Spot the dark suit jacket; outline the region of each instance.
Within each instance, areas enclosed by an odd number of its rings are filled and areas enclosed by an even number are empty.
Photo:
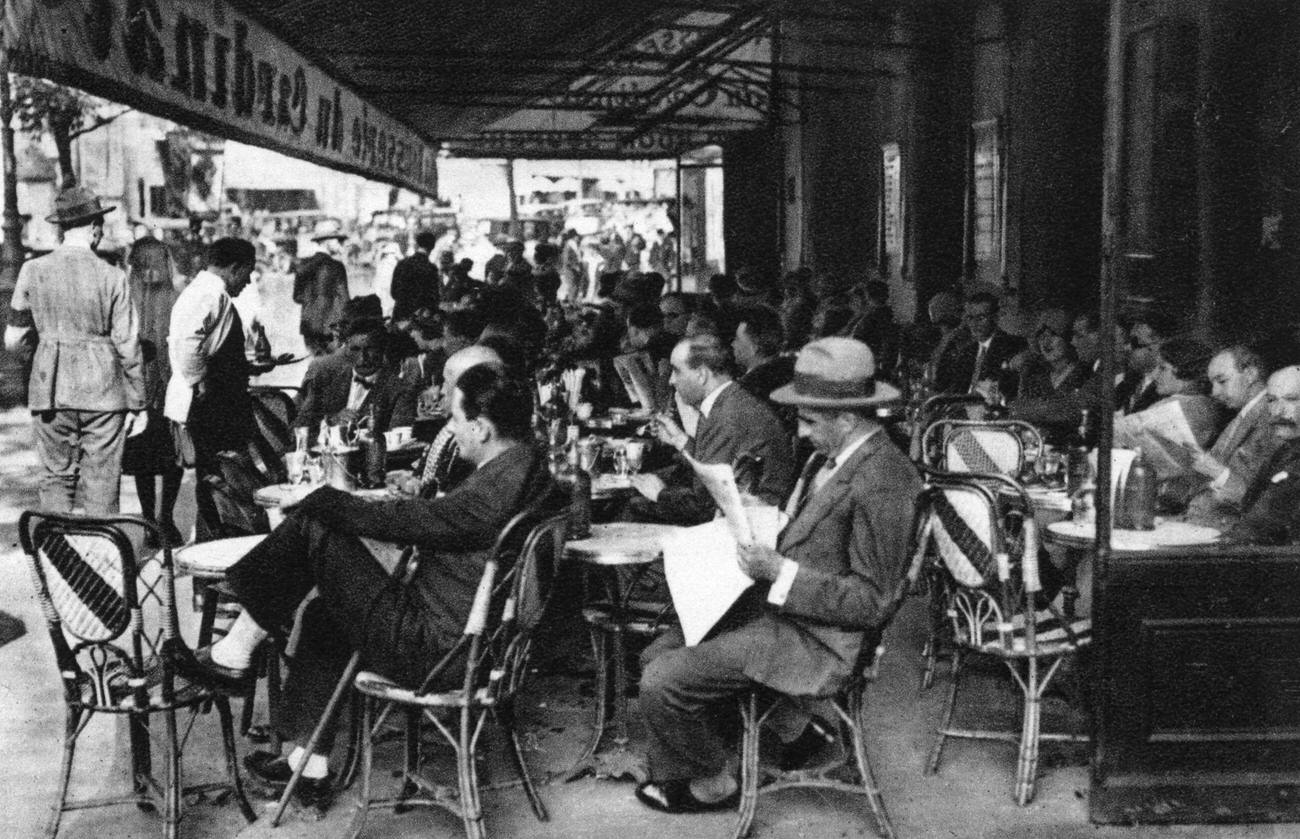
[[[791,354],[777,356],[756,366],[748,371],[737,382],[752,394],[761,399],[773,410],[789,435],[793,438],[797,423],[797,409],[793,406],[778,404],[770,400],[770,394],[778,388],[790,383],[793,377],[795,357]]]
[[[299,427],[317,428],[322,420],[330,418],[346,407],[354,369],[346,355],[340,352],[318,358],[313,361],[303,381],[298,400],[298,409],[294,424]],[[372,404],[379,430],[412,425],[415,417],[416,392],[394,373],[382,368],[360,410],[363,415]]]
[[[1240,521],[1227,535],[1227,541],[1244,544],[1300,544],[1300,440],[1290,440],[1280,447],[1259,472],[1243,498],[1242,505],[1245,512]]]
[[[766,603],[762,615],[735,631],[753,634],[755,641],[744,671],[749,677],[780,692],[798,695],[824,695],[834,690],[853,673],[867,633],[883,629],[899,599],[909,563],[909,545],[915,500],[922,487],[912,463],[897,449],[882,429],[874,433],[839,469],[825,486],[810,496],[778,538],[778,552],[800,565],[784,604],[778,608]],[[798,498],[811,470],[807,468],[791,498]]]
[[[950,342],[939,357],[935,375],[935,387],[937,393],[965,393],[969,391],[974,374],[974,367],[978,352],[978,343],[966,332],[961,337]],[[979,375],[980,379],[992,378],[997,379],[1003,395],[1009,399],[1014,398],[1018,382],[1015,374],[1003,369],[1004,365],[1025,348],[1027,344],[1023,338],[998,330],[993,335]]]
[[[732,383],[720,394],[707,417],[701,417],[695,436],[689,441],[686,451],[699,462],[732,464],[743,454],[762,458],[762,475],[756,494],[770,504],[778,504],[785,498],[795,478],[792,441],[776,416],[765,404],[736,383]],[[705,487],[687,464],[678,468],[674,483],[669,483],[652,506],[655,518],[681,524],[698,524],[713,518],[716,505]]]
[[[519,443],[482,466],[457,487],[437,500],[416,499],[373,502],[327,487],[305,498],[298,510],[326,522],[335,532],[418,546],[419,562],[410,588],[421,607],[421,620],[434,634],[438,648],[447,649],[461,636],[486,561],[496,538],[510,518],[549,487],[551,479],[543,457],[529,444]]]
[[[349,295],[346,267],[340,262],[321,251],[301,261],[296,267],[294,273],[293,300],[301,305],[300,332],[306,336],[324,336],[330,334],[333,324],[342,318]]]
[[[410,316],[418,309],[425,308],[434,311],[438,310],[441,278],[437,267],[430,262],[428,253],[419,251],[399,261],[394,268],[390,290],[394,303],[393,320],[402,320]]]

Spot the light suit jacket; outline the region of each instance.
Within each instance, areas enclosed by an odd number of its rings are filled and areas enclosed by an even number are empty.
[[[755,640],[745,667],[745,675],[778,691],[792,695],[817,696],[834,692],[853,671],[868,635],[882,630],[897,604],[909,565],[909,545],[916,499],[922,486],[913,465],[879,429],[838,469],[824,487],[812,494],[778,538],[777,550],[800,566],[783,605],[777,607],[765,602],[763,613],[736,631],[752,634]],[[814,478],[807,467],[792,497],[800,497],[803,484]]]
[[[38,337],[29,384],[29,408],[34,412],[54,409],[111,412],[144,408],[143,362],[139,344],[138,319],[125,273],[103,261],[88,248],[61,246],[45,256],[26,262],[20,270],[11,304],[16,313],[29,312]]]
[[[1209,480],[1197,475],[1190,479],[1192,496],[1188,510],[1189,516],[1196,520],[1240,513],[1243,498],[1259,472],[1281,445],[1282,441],[1273,434],[1266,399],[1259,399],[1248,411],[1224,429],[1208,452],[1227,466],[1229,471],[1226,483],[1220,488],[1211,488]]]

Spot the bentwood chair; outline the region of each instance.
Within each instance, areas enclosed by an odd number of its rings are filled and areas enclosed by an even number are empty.
[[[369,810],[378,807],[402,811],[417,806],[437,806],[461,817],[468,839],[486,839],[475,758],[485,724],[490,716],[502,730],[516,771],[537,819],[545,821],[549,816],[529,775],[515,719],[514,702],[526,674],[532,636],[548,607],[554,577],[562,560],[568,510],[558,512],[554,497],[534,503],[507,523],[485,566],[461,640],[432,667],[422,684],[413,690],[375,673],[358,673],[354,687],[363,695],[360,791],[357,811],[348,835],[354,838],[362,832]],[[375,800],[371,796],[373,741],[391,713],[401,710],[406,718],[406,746],[401,788],[395,797]],[[421,771],[420,721],[427,721],[454,750],[456,758],[457,790],[428,781]]]
[[[1040,740],[1087,742],[1086,735],[1040,732],[1041,697],[1063,662],[1091,643],[1090,619],[1070,619],[1053,606],[1039,607],[1039,539],[1028,499],[1019,484],[1000,475],[964,475],[931,473],[921,499],[917,557],[928,556],[939,574],[954,644],[949,695],[927,766],[928,775],[937,771],[947,739],[958,738],[1003,741],[1018,744],[1015,797],[1018,804],[1027,805],[1034,796]],[[953,715],[967,655],[990,656],[1005,663],[1022,695],[1020,732],[953,727]],[[1017,494],[1022,504],[1008,507],[999,495]]]
[[[925,553],[917,549],[906,577],[898,582],[893,593],[887,619],[880,625],[865,632],[861,652],[852,677],[826,696],[794,697],[762,689],[753,690],[739,702],[742,727],[741,747],[740,800],[734,839],[742,839],[749,834],[756,811],[758,796],[794,788],[828,789],[865,798],[876,832],[884,839],[891,839],[895,834],[870,763],[865,737],[870,724],[867,714],[867,691],[876,680],[884,649],[881,639],[892,618],[922,571]],[[834,710],[844,751],[843,760],[806,769],[784,770],[759,762],[760,735],[762,727],[783,704],[808,713],[829,707]]]
[[[153,811],[161,797],[165,838],[174,839],[181,816],[182,799],[185,794],[231,791],[245,818],[251,822],[255,816],[243,793],[237,768],[232,720],[228,699],[199,684],[177,683],[175,661],[185,648],[178,629],[171,547],[165,545],[157,552],[137,555],[126,528],[156,529],[152,523],[133,516],[90,517],[29,511],[22,514],[18,527],[62,677],[66,718],[63,751],[56,799],[44,835],[56,837],[64,811],[127,803]],[[67,800],[77,740],[95,714],[127,714],[133,785],[129,794],[77,801]],[[216,707],[220,721],[228,781],[185,787],[182,782],[182,751],[198,713]],[[159,780],[153,772],[152,744],[162,751],[163,773]],[[189,721],[179,735],[176,711],[189,710]],[[150,727],[151,716],[162,717],[163,731]]]

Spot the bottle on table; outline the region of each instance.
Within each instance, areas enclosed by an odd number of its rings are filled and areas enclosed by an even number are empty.
[[[563,455],[557,456],[553,454],[554,473],[557,484],[568,494],[570,502],[567,539],[580,539],[590,536],[592,496],[592,483],[590,474],[579,467],[576,441],[563,448]]]
[[[1091,447],[1090,432],[1090,413],[1088,409],[1083,409],[1079,426],[1071,433],[1067,441],[1067,492],[1072,496],[1081,487],[1091,470],[1089,455]]]
[[[1155,512],[1157,496],[1157,481],[1155,471],[1143,457],[1141,449],[1137,448],[1123,488],[1117,519],[1117,526],[1125,529],[1142,530],[1152,530],[1155,526]]]
[[[367,420],[369,431],[369,435],[365,444],[365,459],[366,481],[370,487],[381,487],[385,485],[386,477],[386,441],[383,434],[377,429],[374,405],[368,411]]]

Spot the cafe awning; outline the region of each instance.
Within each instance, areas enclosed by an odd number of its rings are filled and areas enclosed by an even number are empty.
[[[873,12],[860,4],[826,3],[810,7],[743,0],[619,0],[443,0],[390,0],[384,3],[332,0],[61,0],[7,0],[4,13],[4,40],[15,71],[54,79],[210,132],[424,192],[433,191],[438,151],[468,156],[555,158],[665,158],[771,123],[774,69],[798,70],[782,81],[783,96],[801,85],[829,91],[854,86],[853,73],[803,63],[787,69],[778,58],[781,21],[793,17],[843,21],[844,39],[861,37]]]

